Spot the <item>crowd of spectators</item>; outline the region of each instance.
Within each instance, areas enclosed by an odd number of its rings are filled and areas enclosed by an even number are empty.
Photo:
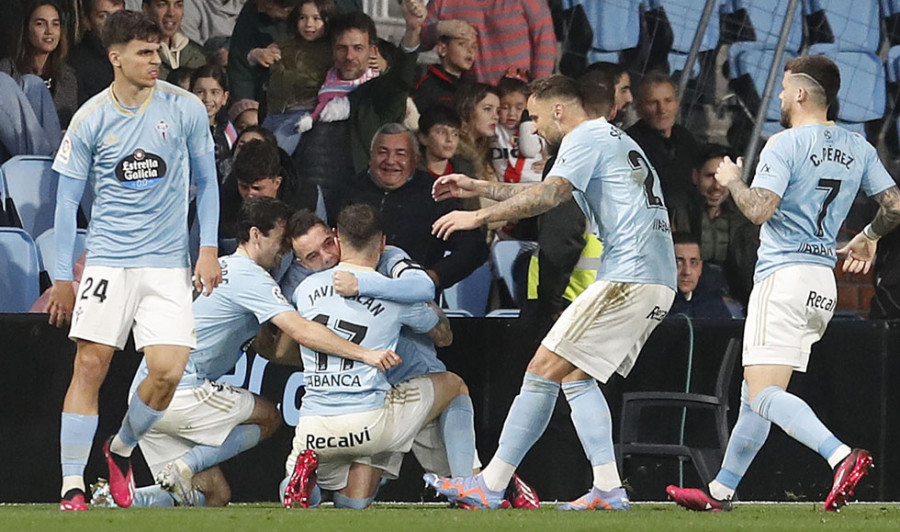
[[[488,181],[539,182],[551,168],[554,149],[535,135],[526,110],[529,81],[553,73],[559,46],[546,0],[403,0],[404,34],[397,44],[378,38],[375,24],[358,0],[224,0],[210,3],[190,0],[14,0],[5,26],[13,32],[0,45],[0,162],[18,154],[52,154],[77,107],[107,88],[114,77],[101,36],[107,16],[121,9],[140,9],[162,27],[159,75],[197,95],[206,107],[215,144],[221,207],[221,238],[233,237],[232,223],[244,197],[270,194],[333,221],[339,208],[351,201],[369,202],[383,210],[389,243],[400,245],[427,268],[440,289],[451,286],[483,263],[492,240],[510,238],[538,240],[546,270],[536,277],[553,286],[553,314],[560,309],[562,294],[591,230],[574,203],[544,215],[544,223],[514,223],[442,242],[430,235],[430,222],[457,205],[437,204],[430,198],[430,185],[436,177],[457,172]],[[631,162],[661,183],[673,230],[692,237],[705,267],[721,272],[723,294],[744,305],[749,297],[759,229],[745,218],[712,176],[723,157],[737,155],[727,146],[705,145],[677,121],[681,105],[676,83],[665,72],[636,72],[627,65],[601,62],[588,65],[580,79],[583,86],[613,84],[617,109],[603,114],[639,142],[646,155]],[[439,63],[421,64],[419,53],[433,48]],[[478,203],[461,203],[461,208],[476,208]],[[547,251],[562,242],[559,254]]]

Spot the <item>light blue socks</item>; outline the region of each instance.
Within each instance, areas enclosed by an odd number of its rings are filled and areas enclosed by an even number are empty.
[[[252,424],[245,424],[234,427],[223,443],[219,446],[197,445],[180,458],[191,470],[195,474],[221,463],[257,445],[260,440],[260,429],[258,425]]]
[[[474,424],[474,410],[470,395],[458,395],[452,400],[439,418],[439,422],[447,452],[451,475],[455,477],[460,476],[468,476],[472,474],[473,467],[476,451]]]
[[[741,400],[738,418],[730,436],[722,466],[715,480],[728,490],[722,496],[714,497],[720,500],[731,497],[760,449],[766,441],[771,425],[769,421],[760,416],[751,409],[749,398],[749,389],[746,381],[742,381]]]
[[[552,414],[560,388],[560,384],[531,373],[526,372],[520,392],[513,402],[503,427],[499,442],[499,447],[495,457],[510,465],[518,466],[527,452],[541,436],[546,429]]]

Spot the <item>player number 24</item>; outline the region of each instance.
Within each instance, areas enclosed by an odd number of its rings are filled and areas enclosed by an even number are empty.
[[[106,293],[108,286],[108,280],[104,279],[99,279],[95,287],[94,286],[94,277],[87,277],[84,281],[84,287],[81,293],[80,300],[88,299],[89,295],[92,295],[97,298],[103,303],[107,297]],[[90,294],[92,286],[94,291]]]

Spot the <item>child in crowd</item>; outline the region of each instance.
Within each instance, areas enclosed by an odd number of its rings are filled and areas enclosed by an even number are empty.
[[[455,110],[444,105],[433,105],[420,115],[418,126],[418,132],[417,136],[422,148],[422,155],[420,159],[419,168],[428,172],[434,179],[452,173],[462,173],[470,176],[474,175],[474,166],[468,160],[455,156],[460,137],[461,120]]]
[[[259,125],[259,103],[251,99],[241,99],[231,104],[228,113],[229,119],[240,134],[247,127]]]
[[[222,184],[231,171],[231,158],[232,148],[237,138],[237,130],[229,120],[225,107],[229,96],[227,75],[224,69],[217,65],[207,64],[195,70],[192,75],[190,82],[190,91],[199,97],[208,112],[210,128],[214,141],[218,180]]]
[[[295,31],[291,38],[277,43],[281,53],[281,59],[271,66],[267,91],[267,115],[262,125],[274,131],[280,147],[289,153],[293,153],[299,141],[300,133],[296,126],[299,119],[316,108],[318,91],[333,63],[331,47],[326,35],[327,22],[337,11],[334,0],[305,0],[295,7],[288,18],[288,27]]]
[[[477,48],[477,40],[476,36],[455,38],[447,35],[440,37],[435,49],[440,59],[440,64],[428,66],[426,72],[417,82],[414,87],[414,101],[420,113],[424,112],[433,105],[440,104],[453,107],[455,100],[455,95],[459,79],[472,68]]]
[[[504,76],[497,85],[500,96],[499,123],[492,141],[490,153],[491,161],[499,179],[506,183],[537,182],[541,180],[545,147],[541,138],[534,133],[533,123],[527,117],[525,109],[528,94],[525,81],[514,77]]]

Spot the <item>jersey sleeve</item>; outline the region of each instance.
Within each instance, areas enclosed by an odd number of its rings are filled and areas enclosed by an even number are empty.
[[[355,272],[359,286],[359,294],[366,296],[408,303],[431,300],[434,296],[434,283],[423,267],[411,260],[406,251],[394,246],[387,246],[379,262],[376,272]]]
[[[597,144],[596,139],[592,142],[590,131],[587,127],[574,130],[563,140],[559,153],[551,171],[550,175],[564,178],[572,184],[574,188],[583,192],[587,189],[602,154],[605,150]]]
[[[878,156],[874,147],[867,145],[867,157],[865,169],[861,183],[861,187],[867,196],[872,196],[896,185],[893,179]]]
[[[788,185],[791,173],[790,161],[793,159],[792,154],[793,146],[788,135],[780,134],[770,138],[760,154],[760,159],[757,165],[756,173],[751,186],[755,188],[764,188],[773,192],[779,196],[783,196]]]
[[[409,327],[413,332],[420,333],[426,333],[436,326],[439,320],[437,315],[427,303],[417,303],[404,305],[400,318],[402,324]]]
[[[191,158],[195,158],[214,151],[214,145],[211,133],[209,127],[209,119],[205,108],[196,96],[190,94],[190,99],[184,110],[185,116],[188,148]]]
[[[229,289],[233,291],[234,302],[244,308],[254,313],[259,323],[264,323],[277,315],[294,309],[283,295],[280,288],[271,277],[260,268],[253,268],[238,272],[229,281]]]
[[[75,129],[70,128],[64,136],[51,168],[60,174],[79,180],[88,180],[93,157],[91,145],[84,137],[88,126],[82,121]]]

